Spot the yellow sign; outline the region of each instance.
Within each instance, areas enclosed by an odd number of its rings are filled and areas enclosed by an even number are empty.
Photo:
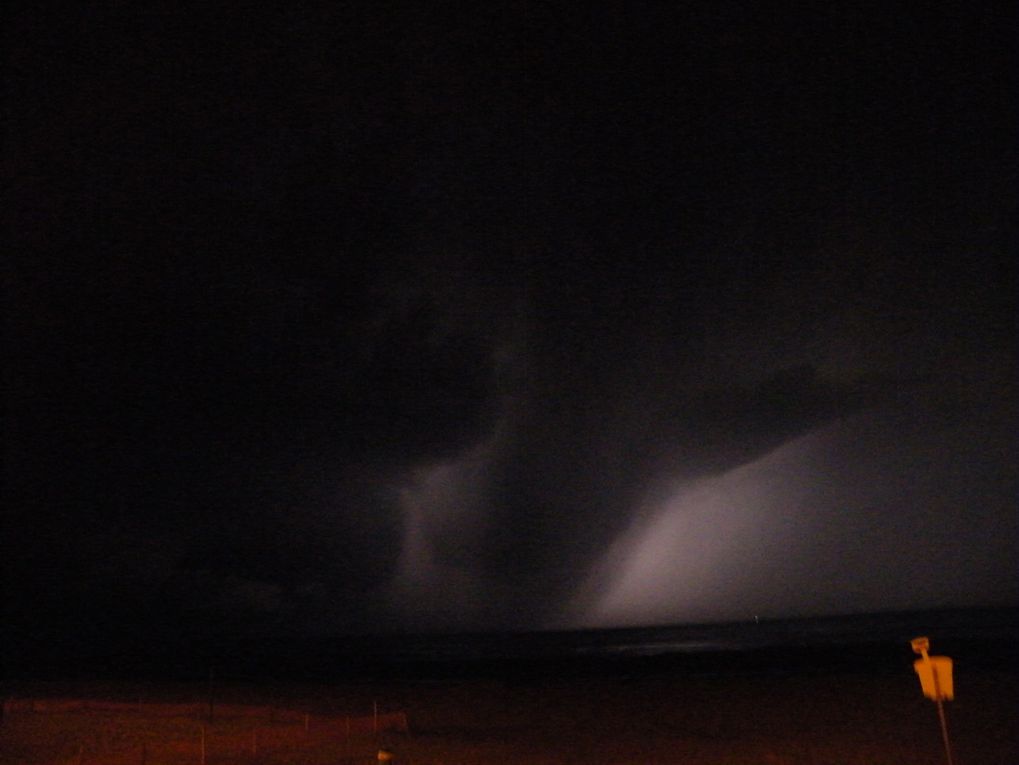
[[[952,659],[945,656],[925,656],[914,661],[914,668],[919,677],[924,696],[932,700],[950,700],[954,699],[952,672]]]

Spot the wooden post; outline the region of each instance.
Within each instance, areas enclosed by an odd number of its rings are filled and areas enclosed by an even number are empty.
[[[345,717],[345,759],[350,761],[351,755],[351,720],[349,714],[345,716]]]
[[[210,724],[213,720],[214,708],[214,687],[213,683],[214,679],[213,669],[212,665],[210,665],[208,677],[208,721]]]
[[[206,728],[203,724],[201,727],[200,748],[200,765],[206,765]]]
[[[252,730],[252,738],[251,745],[252,755],[257,757],[257,729]]]

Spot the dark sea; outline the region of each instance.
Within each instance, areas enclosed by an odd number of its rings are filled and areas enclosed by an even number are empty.
[[[898,673],[915,659],[909,640],[920,635],[930,638],[931,655],[948,655],[961,667],[1011,671],[1019,638],[1019,607],[856,614],[840,616],[616,629],[561,631],[249,638],[242,641],[218,640],[200,646],[153,643],[48,658],[41,653],[26,663],[8,655],[4,673],[8,679],[95,677],[200,681],[211,673],[222,680],[323,682],[374,681],[425,683],[491,678],[542,682],[554,677],[613,676],[625,678],[667,673],[690,675],[841,672]]]
[[[263,671],[275,664],[290,676],[307,675],[326,680],[353,678],[429,682],[470,677],[541,679],[553,676],[603,675],[640,676],[649,673],[718,674],[817,672],[899,672],[916,658],[909,643],[913,637],[928,636],[932,655],[949,655],[958,665],[993,670],[1008,665],[1019,641],[1019,608],[988,608],[879,613],[727,623],[596,630],[373,636],[305,641],[298,650],[284,651],[264,643],[262,657],[249,653],[251,671]]]

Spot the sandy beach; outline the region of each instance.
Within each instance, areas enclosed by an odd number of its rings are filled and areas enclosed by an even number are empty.
[[[513,763],[621,765],[625,763],[686,764],[932,764],[946,762],[935,704],[923,698],[909,666],[900,674],[825,673],[716,675],[542,677],[306,686],[262,684],[219,687],[211,721],[201,685],[33,685],[11,690],[0,738],[0,759],[3,763],[104,765],[200,763],[203,737],[206,763],[317,764],[376,761],[379,749],[387,749],[395,761],[420,765]],[[956,678],[956,699],[945,706],[955,765],[1012,765],[1019,760],[1019,707],[1015,673],[983,670]],[[409,730],[387,723],[405,714]],[[375,732],[366,727],[376,713],[382,721]]]

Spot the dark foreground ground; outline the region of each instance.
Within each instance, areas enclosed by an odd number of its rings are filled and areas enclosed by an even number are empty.
[[[203,732],[206,763],[308,764],[375,761],[380,746],[392,750],[396,762],[425,764],[581,763],[599,765],[631,763],[688,764],[786,763],[884,765],[944,763],[945,757],[935,704],[923,698],[908,661],[898,669],[871,671],[843,666],[782,668],[736,668],[727,672],[697,672],[661,666],[628,673],[617,670],[516,672],[334,681],[323,685],[262,680],[256,683],[214,682],[212,720],[208,719],[209,684],[154,681],[9,683],[8,707],[0,734],[0,759],[3,763],[145,765],[200,763]],[[955,700],[945,705],[956,765],[1013,765],[1019,762],[1019,674],[1009,668],[956,666]],[[406,712],[410,732],[370,730],[376,710],[384,722],[392,712]],[[75,700],[118,700],[84,709]],[[39,701],[33,711],[26,699]]]

